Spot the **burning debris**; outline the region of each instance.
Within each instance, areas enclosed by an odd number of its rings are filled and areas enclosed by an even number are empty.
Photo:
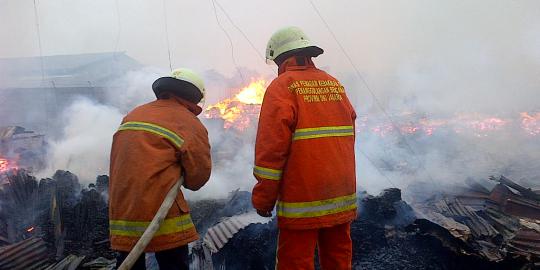
[[[474,113],[461,113],[448,117],[434,118],[407,112],[403,112],[396,115],[399,124],[389,122],[384,119],[359,117],[357,125],[359,133],[372,133],[382,137],[397,133],[409,135],[421,135],[430,136],[437,132],[452,132],[458,134],[467,134],[477,137],[485,137],[495,132],[506,130],[522,130],[524,135],[531,136],[540,135],[540,112],[522,112],[518,115],[496,116]],[[204,117],[208,119],[223,119],[225,129],[233,128],[241,131],[246,129],[258,119],[263,98],[268,82],[263,79],[253,80],[248,86],[239,90],[237,94],[233,97],[209,106],[205,110]]]
[[[51,269],[67,269],[69,265],[75,267],[80,264],[101,257],[114,258],[114,252],[110,250],[108,243],[108,209],[106,199],[108,184],[108,177],[104,176],[97,177],[97,184],[90,184],[88,188],[81,189],[78,179],[75,175],[65,171],[57,171],[52,178],[42,179],[38,181],[25,170],[12,170],[5,174],[5,180],[0,188],[0,242],[5,245],[6,257],[0,256],[0,269],[17,269],[8,266],[11,262],[20,260],[29,253],[35,254],[36,259],[32,261],[25,260],[25,264],[31,262],[39,269],[51,264]],[[46,261],[41,258],[38,254],[45,254]],[[30,269],[29,265],[19,269]],[[7,251],[14,251],[13,255]],[[21,249],[29,252],[22,252]]]
[[[5,172],[12,169],[23,168],[30,170],[37,170],[44,167],[45,145],[44,135],[34,133],[18,126],[9,126],[7,127],[0,127],[0,173]]]
[[[234,128],[238,130],[244,130],[255,122],[258,118],[267,83],[264,79],[259,79],[252,82],[247,86],[243,88],[232,98],[226,99],[218,103],[208,106],[205,110],[204,116],[209,119],[224,119],[224,128]]]
[[[410,205],[401,200],[401,190],[394,188],[386,190],[378,196],[359,193],[359,217],[351,226],[351,236],[353,240],[353,264],[356,269],[534,269],[540,267],[540,193],[524,187],[501,175],[485,182],[468,181],[468,188],[458,188],[428,196],[412,196],[416,199]],[[108,208],[106,200],[109,177],[101,176],[86,188],[81,188],[77,176],[65,171],[58,171],[51,177],[38,181],[24,170],[12,170],[4,176],[0,191],[0,269],[27,269],[31,267],[57,269],[75,268],[90,269],[105,267],[110,270],[114,264],[115,253],[110,249],[108,239]],[[192,269],[271,269],[274,265],[277,234],[276,220],[261,218],[253,212],[250,193],[236,190],[225,199],[191,201],[192,218],[202,238],[191,247]],[[150,265],[154,265],[151,253],[147,258]],[[243,255],[237,256],[240,249]]]
[[[540,239],[540,194],[519,185],[504,176],[489,178],[498,183],[490,191],[478,182],[471,182],[470,187],[461,192],[447,193],[440,194],[425,201],[413,203],[414,208],[424,220],[419,220],[410,227],[420,230],[430,227],[431,234],[449,246],[458,253],[478,258],[497,267],[516,268],[520,265],[529,269],[535,268],[540,262],[540,247],[538,243]],[[426,220],[441,227],[448,232],[444,235],[436,233],[432,225],[426,226]]]
[[[440,194],[420,203],[411,206],[401,200],[401,190],[393,188],[386,190],[378,196],[370,196],[363,193],[359,195],[360,210],[359,217],[351,226],[351,236],[353,240],[353,266],[357,269],[535,269],[540,266],[538,243],[540,239],[540,221],[536,219],[523,219],[522,215],[530,215],[530,211],[508,214],[504,207],[498,209],[489,198],[489,191],[484,188],[484,197],[487,201],[483,204],[476,204],[477,209],[463,203],[464,198],[478,192],[471,188],[462,191],[455,195]],[[227,219],[212,228],[225,232],[223,236],[214,234],[203,238],[228,239],[223,246],[205,249],[204,244],[194,247],[194,260],[201,269],[210,269],[208,265],[222,269],[272,269],[274,265],[277,231],[275,221],[265,224],[252,224],[235,233],[226,226]],[[531,213],[540,214],[540,209],[534,208]],[[243,251],[244,256],[238,256],[239,249]],[[491,193],[496,194],[497,186]],[[513,185],[503,180],[505,184]],[[227,233],[233,234],[232,238]]]

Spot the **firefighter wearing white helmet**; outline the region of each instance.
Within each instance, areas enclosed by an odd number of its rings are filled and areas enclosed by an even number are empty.
[[[356,182],[354,146],[355,142],[355,124],[356,114],[341,83],[331,75],[316,67],[312,58],[324,53],[322,49],[315,45],[303,31],[296,27],[288,27],[277,31],[270,39],[266,51],[266,60],[275,62],[278,66],[278,77],[273,80],[266,90],[260,113],[255,148],[255,161],[253,173],[257,181],[252,193],[252,203],[260,216],[270,217],[275,207],[279,232],[277,248],[276,269],[314,269],[314,254],[317,247],[322,270],[350,270],[352,258],[352,241],[350,235],[351,222],[356,218]]]
[[[281,61],[275,61],[278,60],[283,60],[287,55],[291,55],[295,53],[299,53],[306,56],[315,57],[323,53],[323,49],[313,44],[308,36],[298,27],[291,26],[280,29],[273,34],[268,42],[266,50],[266,59],[267,63],[272,61],[279,65]]]
[[[170,76],[160,78],[155,81],[152,86],[158,100],[163,93],[169,93],[177,95],[179,97],[196,104],[200,103],[205,98],[205,88],[203,79],[198,74],[191,70],[186,68],[178,68],[171,72]]]
[[[157,212],[166,194],[177,182],[180,176],[184,177],[183,187],[195,191],[201,188],[208,181],[211,170],[210,148],[207,130],[196,115],[201,114],[202,108],[196,104],[204,98],[205,92],[204,82],[199,75],[188,69],[181,68],[175,70],[168,76],[157,79],[152,86],[157,100],[136,107],[124,117],[118,131],[114,134],[110,159],[109,205],[110,239],[112,249],[118,251],[117,266],[121,265]],[[188,244],[198,239],[198,235],[190,216],[189,206],[180,190],[175,200],[175,206],[170,209],[164,221],[144,251],[154,252],[160,269],[189,269]],[[145,256],[141,255],[132,269],[145,269]]]

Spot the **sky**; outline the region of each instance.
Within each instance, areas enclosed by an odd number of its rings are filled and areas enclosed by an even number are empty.
[[[330,27],[331,33],[308,1],[219,0],[217,5],[211,1],[87,0],[36,0],[43,55],[71,54],[112,51],[123,51],[143,64],[169,69],[167,38],[173,67],[189,67],[198,71],[213,69],[228,76],[237,75],[237,67],[249,69],[272,79],[275,67],[266,65],[262,59],[267,41],[272,33],[283,26],[294,25],[303,28],[310,38],[327,52],[316,60],[320,66],[333,73],[348,84],[356,106],[371,104],[373,98],[334,39],[334,35],[375,94],[386,107],[401,101],[395,97],[414,96],[420,108],[430,111],[442,108],[461,111],[476,110],[509,110],[536,109],[540,99],[540,2],[533,0],[506,1],[500,0],[448,1],[408,0],[400,1],[346,1],[312,0]],[[0,0],[0,57],[19,57],[40,55],[33,1]],[[217,17],[232,40],[235,58],[231,57],[231,47],[226,35],[219,27],[213,6],[216,6]],[[236,26],[249,38],[255,50],[218,7],[222,6]]]
[[[42,55],[53,55],[122,51],[148,67],[119,79],[127,85],[122,97],[111,96],[108,104],[97,104],[93,101],[81,100],[66,109],[64,137],[60,141],[52,142],[53,169],[69,166],[88,180],[98,173],[106,173],[110,138],[123,114],[133,107],[153,98],[149,86],[159,72],[166,73],[169,67],[189,67],[206,75],[209,103],[221,98],[239,80],[239,68],[245,76],[274,79],[276,67],[265,63],[263,57],[266,44],[273,32],[282,27],[292,25],[301,27],[314,42],[326,51],[314,61],[317,65],[341,80],[360,117],[366,116],[388,122],[387,116],[398,116],[405,112],[411,112],[433,119],[474,112],[518,118],[520,112],[540,113],[540,1],[534,0],[400,0],[392,1],[370,0],[302,0],[298,1],[226,0],[190,1],[168,0],[35,0],[38,19],[31,0],[0,0],[0,58],[40,56],[37,24],[40,30]],[[415,173],[407,174],[401,170],[388,171],[389,177],[400,185],[413,182],[419,178],[446,181],[510,171],[523,177],[521,167],[528,167],[538,175],[538,170],[528,165],[539,158],[540,143],[530,137],[521,138],[518,129],[480,141],[463,135],[441,134],[428,138],[409,138],[415,153],[405,148],[401,136],[381,138],[368,134],[360,134],[356,149],[367,153],[374,162],[369,162],[357,151],[358,182],[377,191],[389,185],[378,171],[388,164],[403,165]],[[228,189],[219,185],[209,186],[209,194],[241,187],[247,189],[253,184],[251,177],[253,131],[245,136],[247,141],[227,168],[244,168],[239,170],[217,172],[214,178],[239,181]],[[223,139],[221,128],[210,127],[210,140],[218,146]],[[94,167],[88,165],[88,160],[99,161]]]

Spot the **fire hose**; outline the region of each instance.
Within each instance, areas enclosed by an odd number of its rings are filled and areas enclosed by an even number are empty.
[[[177,196],[181,186],[184,181],[183,175],[171,189],[170,189],[165,198],[151,222],[135,245],[126,258],[122,263],[118,269],[119,270],[128,270],[132,268],[135,263],[144,251],[152,239],[155,234],[159,229]]]

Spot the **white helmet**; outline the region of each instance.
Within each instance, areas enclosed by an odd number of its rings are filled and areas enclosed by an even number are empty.
[[[266,50],[266,59],[267,63],[276,59],[280,55],[287,52],[297,49],[308,48],[313,50],[311,56],[315,57],[323,53],[323,50],[319,47],[313,44],[304,32],[298,27],[291,26],[280,29],[273,34],[268,42]]]
[[[204,100],[206,92],[203,79],[199,75],[193,71],[189,69],[185,68],[178,68],[171,72],[170,76],[166,77],[162,77],[158,79],[153,83],[152,87],[158,99],[161,92],[171,92],[183,98],[196,104]]]

